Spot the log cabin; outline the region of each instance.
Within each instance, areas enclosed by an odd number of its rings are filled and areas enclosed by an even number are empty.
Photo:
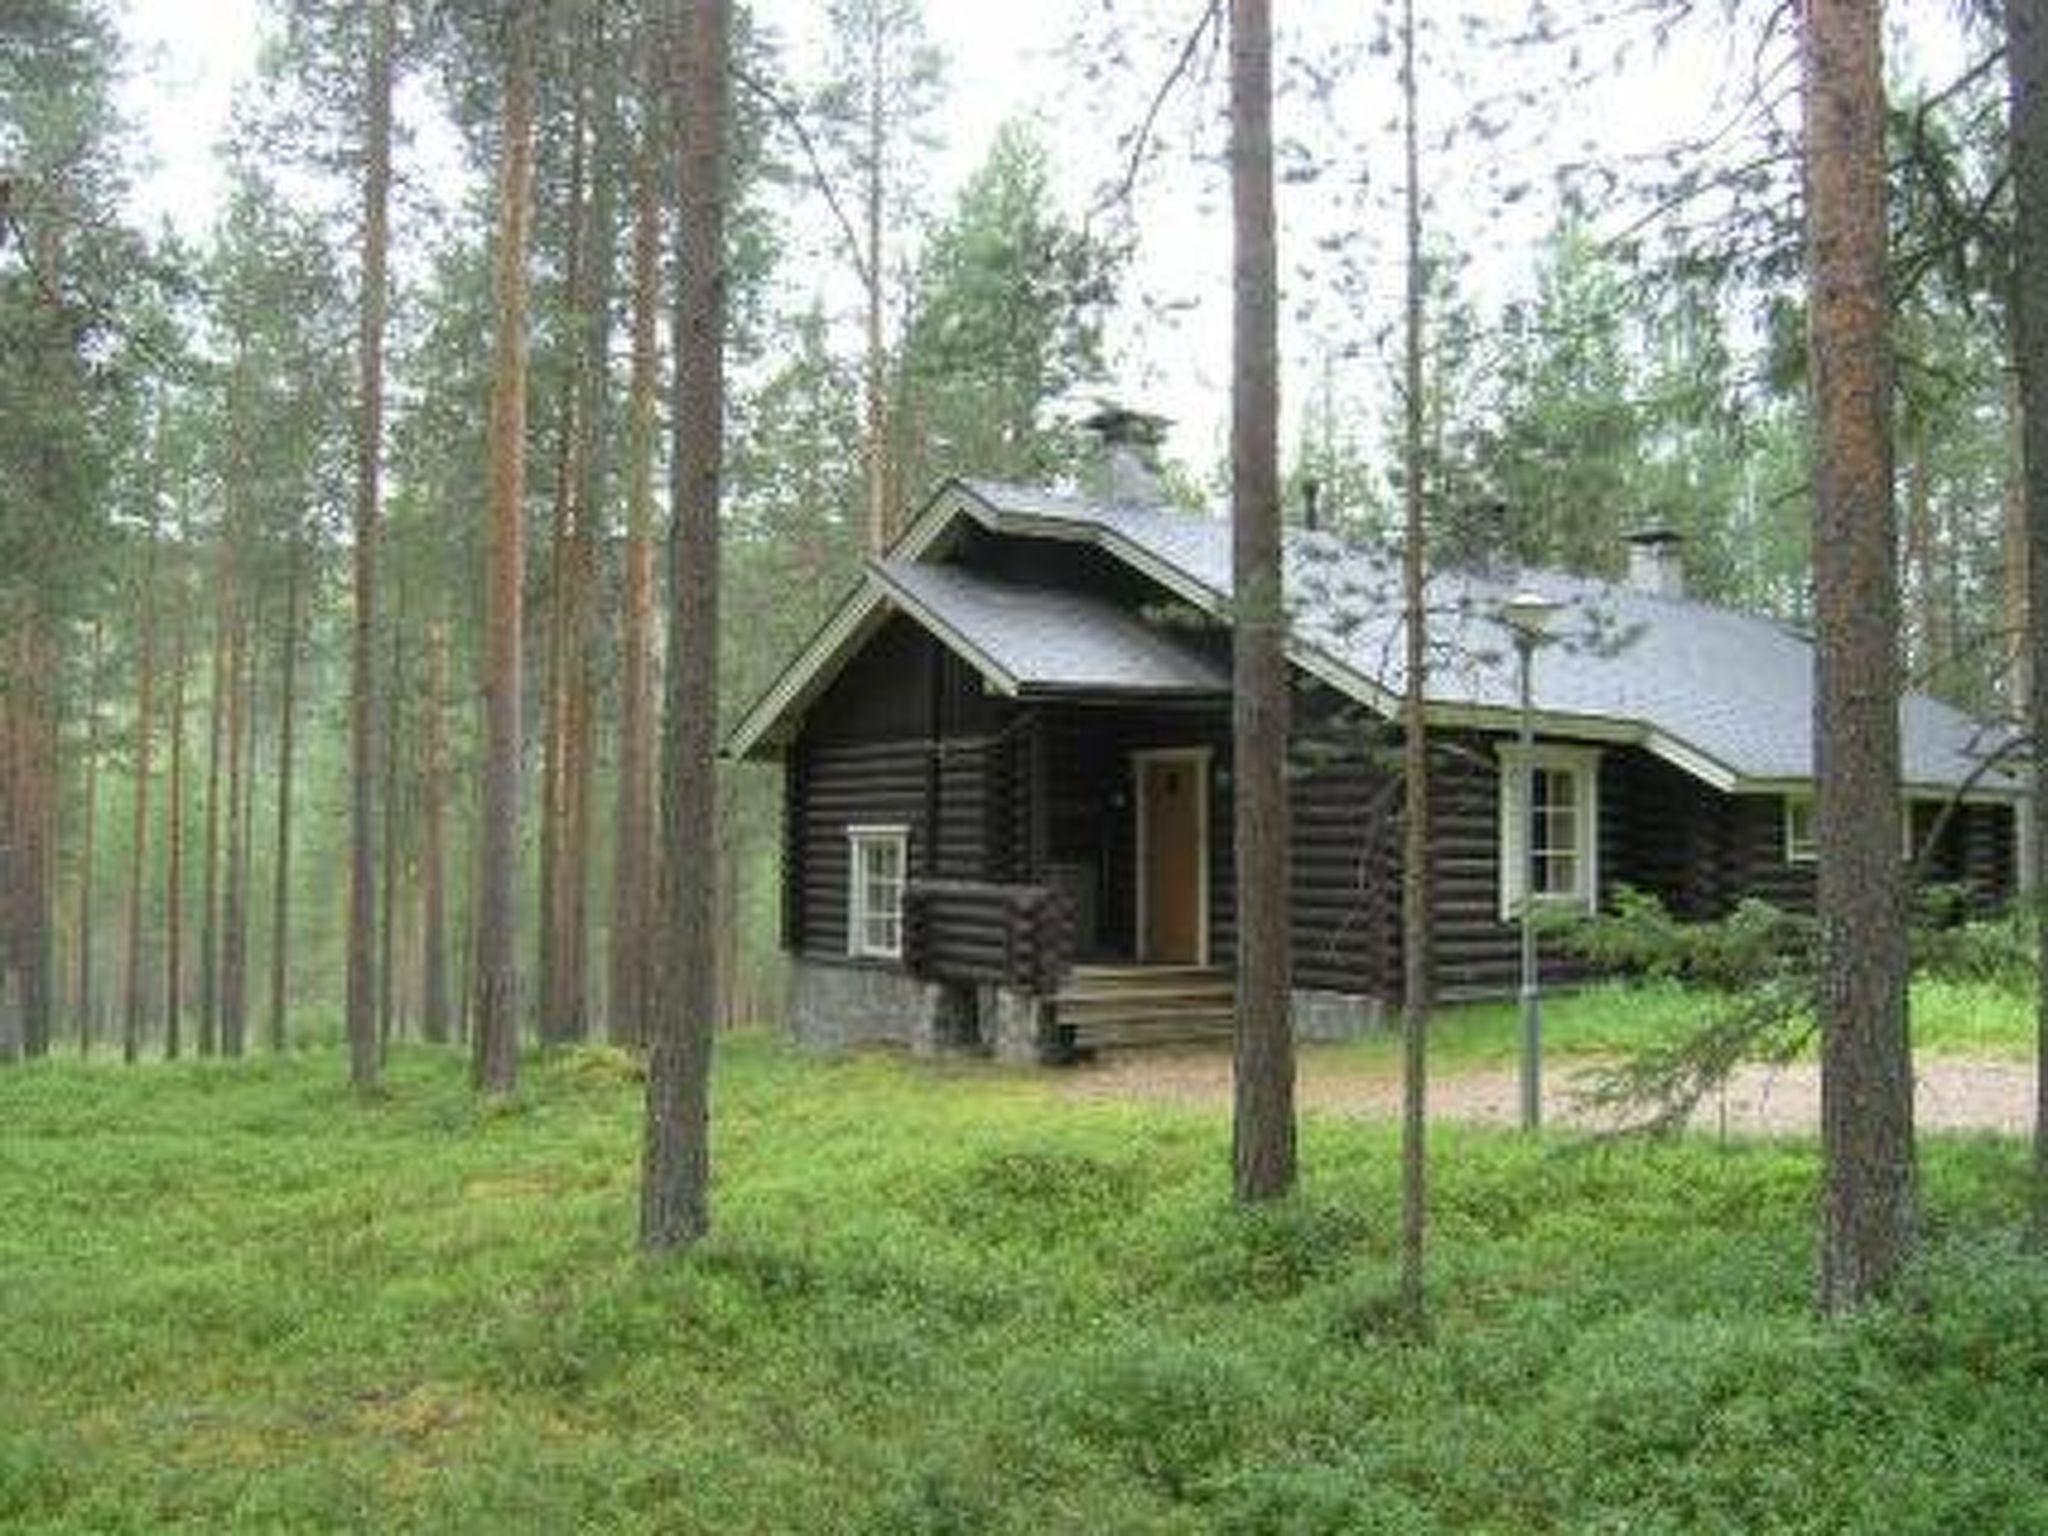
[[[822,1047],[888,1040],[923,1050],[979,1047],[1011,1060],[1061,1060],[1093,1048],[1229,1033],[1236,901],[1231,845],[1230,536],[1228,521],[1172,507],[1126,453],[1100,498],[964,479],[945,483],[732,732],[730,755],[780,761],[785,782],[781,936],[792,963],[791,1028]],[[1508,569],[1438,572],[1427,598],[1434,987],[1444,1000],[1513,994],[1522,901],[1590,910],[1622,884],[1653,893],[1682,917],[1716,917],[1749,895],[1797,910],[1813,902],[1812,646],[1785,625],[1688,598],[1676,539],[1657,532],[1635,537],[1627,581]],[[1305,527],[1286,539],[1291,674],[1290,807],[1293,1019],[1300,1038],[1342,1037],[1376,1028],[1401,987],[1399,702],[1404,652],[1397,555]],[[1934,699],[1912,694],[1901,702],[1905,849],[1923,874],[1989,907],[2014,889],[2023,787],[1995,730]],[[1503,605],[1527,589],[1555,600],[1560,615],[1530,661],[1532,750],[1524,773],[1519,661]],[[1546,982],[1577,976],[1571,957],[1545,946]]]

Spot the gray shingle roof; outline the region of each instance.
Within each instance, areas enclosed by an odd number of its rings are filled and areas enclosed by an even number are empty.
[[[1518,588],[1532,588],[1568,605],[1535,665],[1534,704],[1553,733],[1580,726],[1590,735],[1630,734],[1723,785],[1812,778],[1813,651],[1809,643],[1772,620],[1559,572],[1535,570],[1491,576],[1445,572],[1430,582],[1431,705],[1453,717],[1496,717],[1516,704],[1515,662],[1509,633],[1494,614]],[[1296,533],[1287,541],[1288,585],[1298,661],[1369,701],[1385,703],[1403,689],[1404,651],[1397,562],[1386,552],[1346,546],[1327,534]],[[1096,542],[1187,596],[1222,610],[1232,591],[1229,524],[1169,508],[1105,503],[980,480],[962,484],[971,508],[1013,532]],[[2004,733],[1932,698],[1911,694],[1901,705],[1903,775],[1909,786],[2012,790],[2015,782],[1997,772],[1978,777],[1983,762],[2006,738]]]
[[[1220,668],[1133,614],[1095,596],[1043,587],[1003,583],[947,565],[890,560],[875,566],[875,575],[894,598],[1019,692],[1163,693],[1213,695],[1227,693],[1230,681]]]

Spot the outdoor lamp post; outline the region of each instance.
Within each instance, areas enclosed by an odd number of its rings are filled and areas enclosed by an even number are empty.
[[[1541,1027],[1539,974],[1534,927],[1536,822],[1532,676],[1534,652],[1563,605],[1541,594],[1527,589],[1515,593],[1502,607],[1501,617],[1511,630],[1519,664],[1519,718],[1521,815],[1520,996],[1522,1033],[1520,1063],[1521,1125],[1526,1132],[1541,1127]]]

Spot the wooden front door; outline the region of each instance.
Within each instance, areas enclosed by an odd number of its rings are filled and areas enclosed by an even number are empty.
[[[1142,755],[1136,761],[1139,805],[1140,961],[1159,964],[1199,964],[1205,962],[1206,811],[1207,763],[1204,754],[1188,753]]]

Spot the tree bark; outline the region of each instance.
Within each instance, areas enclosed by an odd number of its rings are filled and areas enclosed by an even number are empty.
[[[384,690],[380,801],[381,825],[381,877],[379,883],[379,909],[376,1019],[380,1064],[387,1058],[396,1027],[395,918],[399,902],[399,878],[403,863],[399,847],[398,792],[400,726],[397,701],[404,695],[404,626],[402,613],[395,604],[391,613],[389,674]]]
[[[1406,243],[1404,375],[1403,596],[1405,652],[1403,774],[1404,794],[1402,886],[1403,1052],[1401,1308],[1411,1328],[1420,1330],[1425,1318],[1425,1250],[1427,1207],[1427,1031],[1431,1002],[1432,925],[1429,898],[1431,864],[1428,744],[1425,710],[1427,656],[1426,652],[1423,357],[1426,272],[1422,241],[1419,139],[1419,83],[1416,71],[1414,0],[1404,0],[1402,19]]]
[[[484,659],[485,742],[476,925],[476,1012],[474,1074],[477,1087],[492,1094],[510,1093],[517,1078],[516,876],[518,859],[521,721],[521,631],[524,572],[527,268],[531,224],[535,110],[534,17],[530,0],[519,0],[509,10],[495,274],[496,319],[489,441],[490,482]]]
[[[300,639],[300,594],[302,551],[300,536],[295,530],[287,556],[286,608],[281,650],[276,831],[273,876],[269,1003],[266,1037],[272,1053],[283,1053],[289,1046],[286,1015],[289,971],[291,827],[294,783],[297,662]]]
[[[1803,22],[1809,341],[1815,432],[1817,906],[1820,928],[1819,1014],[1822,1039],[1822,1136],[1825,1164],[1819,1298],[1823,1310],[1840,1314],[1885,1293],[1898,1274],[1913,1240],[1915,1186],[1910,1049],[1907,1035],[1905,885],[1899,846],[1899,601],[1895,556],[1885,177],[1879,7],[1868,0],[1806,0]]]
[[[634,1045],[645,1044],[648,999],[648,934],[653,925],[654,879],[653,604],[654,600],[653,479],[656,452],[660,211],[657,174],[660,137],[652,126],[659,96],[659,70],[651,70],[647,126],[638,157],[635,188],[633,338],[629,414],[619,745],[612,925],[610,1032],[613,1038]]]
[[[164,1047],[167,1060],[178,1060],[182,1051],[182,1019],[185,1000],[183,967],[185,759],[185,696],[188,661],[188,638],[183,604],[184,582],[177,583],[181,601],[173,652],[169,712],[170,758],[167,791],[166,858],[164,881],[165,960],[163,977]]]
[[[2048,5],[2042,0],[2008,0],[2005,6],[2009,148],[2014,190],[2012,312],[2021,470],[2019,481],[2024,536],[2016,548],[2024,567],[2026,718],[2031,741],[2034,796],[2030,843],[2020,854],[2030,862],[2035,900],[2048,888],[2042,881],[2048,866],[2048,726],[2048,268],[2048,65]],[[2037,1082],[2033,1159],[2032,1214],[2035,1240],[2048,1242],[2048,923],[2038,925]]]
[[[726,152],[730,15],[727,0],[690,0],[681,71],[675,79],[681,113],[673,351],[676,360],[672,433],[670,616],[662,776],[662,871],[664,937],[660,947],[647,1088],[640,1231],[643,1248],[661,1254],[692,1242],[709,1228],[709,1078],[717,1000],[716,802],[719,513],[724,405]]]
[[[6,646],[5,665],[0,667],[0,839],[10,852],[4,869],[0,869],[0,1061],[44,1054],[50,1042],[53,1001],[52,953],[56,744],[56,709],[49,683],[56,670],[52,639],[55,619],[33,595],[0,594],[0,645]],[[11,1015],[5,1007],[4,981],[12,973],[17,1004]]]
[[[253,644],[249,615],[239,611],[229,641],[228,696],[226,711],[227,792],[219,972],[219,1037],[222,1054],[232,1058],[243,1056],[246,1044],[247,956],[248,911],[247,906],[248,783],[247,754],[252,737],[247,658]]]
[[[448,1042],[452,1022],[448,973],[445,812],[447,792],[447,753],[443,712],[448,690],[448,637],[446,624],[438,621],[430,624],[428,672],[422,719],[424,767],[421,803],[422,826],[420,872],[421,927],[421,1028],[424,1039],[434,1045]]]
[[[96,858],[100,703],[99,688],[103,646],[103,625],[97,618],[92,626],[87,675],[86,732],[83,760],[83,791],[76,947],[75,1022],[81,1056],[89,1054],[94,1039],[93,994],[95,948],[93,899]],[[38,1054],[30,1043],[29,1055]]]
[[[229,539],[221,535],[216,560],[216,593],[211,640],[207,772],[202,819],[202,899],[200,947],[199,1055],[210,1058],[218,1050],[219,990],[219,899],[221,764],[224,746],[232,573]]]
[[[134,774],[124,976],[122,1045],[124,1061],[131,1064],[139,1060],[144,1019],[145,998],[142,942],[152,744],[154,718],[157,538],[152,514],[140,598],[140,644],[137,669]],[[159,421],[157,452],[161,452],[161,425]]]
[[[371,947],[376,913],[373,788],[377,756],[375,735],[380,719],[376,657],[377,619],[377,568],[382,522],[383,351],[388,301],[388,209],[390,181],[392,68],[397,0],[376,0],[368,81],[363,205],[362,270],[358,317],[359,384],[356,423],[353,549],[354,607],[351,643],[350,781],[350,859],[345,1008],[351,1084],[360,1093],[374,1089],[382,1076],[376,1029],[374,964]]]
[[[892,532],[889,487],[889,433],[884,326],[883,242],[887,185],[884,164],[886,146],[885,80],[887,29],[881,6],[876,5],[871,16],[866,147],[865,208],[866,221],[865,420],[870,552],[879,556],[887,546]]]
[[[1277,289],[1271,141],[1271,29],[1269,0],[1231,0],[1231,173],[1234,217],[1232,446],[1233,562],[1235,589],[1233,739],[1237,905],[1234,1160],[1236,1194],[1244,1202],[1274,1198],[1290,1190],[1295,1180],[1294,1058],[1290,1016],[1288,809],[1285,788],[1288,723],[1277,447]]]

